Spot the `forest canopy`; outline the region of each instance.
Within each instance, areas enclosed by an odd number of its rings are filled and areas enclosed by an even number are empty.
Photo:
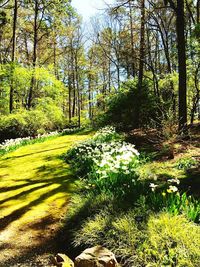
[[[128,0],[117,0],[103,10],[99,16],[91,19],[87,28],[83,26],[82,19],[69,0],[32,0],[28,1],[20,0],[0,0],[0,111],[1,117],[0,126],[6,138],[6,132],[10,132],[7,137],[17,137],[14,133],[24,116],[29,117],[36,113],[40,124],[34,126],[33,132],[26,123],[27,131],[18,134],[22,136],[30,133],[35,134],[40,132],[88,124],[95,126],[111,123],[123,128],[154,127],[162,127],[164,123],[172,123],[178,126],[179,134],[187,134],[187,125],[199,119],[200,115],[199,91],[200,75],[200,1],[182,0],[178,1],[172,0]]]

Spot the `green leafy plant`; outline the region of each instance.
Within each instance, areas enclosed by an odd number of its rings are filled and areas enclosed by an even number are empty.
[[[139,154],[134,146],[119,139],[119,135],[115,131],[114,129],[106,127],[97,132],[92,139],[75,147],[70,151],[68,152],[67,159],[75,165],[77,171],[85,175],[89,184],[93,186],[96,189],[102,191],[116,191],[121,194],[124,194],[126,190],[131,190],[131,188],[135,186],[137,177],[135,171],[136,168],[139,163],[139,159],[138,158]]]
[[[156,216],[152,214],[148,220],[147,227],[147,237],[145,241],[142,246],[141,255],[145,266],[153,266],[157,267],[164,266],[180,266],[178,267],[189,266],[198,267],[200,260],[200,245],[199,241],[200,235],[200,228],[196,225],[188,221],[184,216],[178,215],[173,215],[173,216],[168,213],[162,213]]]
[[[192,157],[188,158],[183,158],[179,160],[176,164],[176,167],[179,169],[181,169],[185,170],[189,169],[197,165],[197,161],[193,158]]]

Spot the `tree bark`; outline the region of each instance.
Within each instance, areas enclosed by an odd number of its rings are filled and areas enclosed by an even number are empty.
[[[16,42],[16,32],[17,22],[18,8],[18,4],[17,0],[15,0],[14,7],[14,11],[13,24],[13,28],[12,45],[12,49],[11,66],[11,76],[10,91],[10,95],[9,108],[11,114],[13,110],[13,99],[14,89],[13,78],[14,66],[15,58]]]
[[[32,105],[33,90],[35,85],[35,72],[37,57],[37,52],[38,34],[38,29],[37,22],[39,9],[38,0],[35,0],[34,17],[34,35],[33,52],[33,59],[32,64],[33,68],[33,72],[31,80],[31,83],[29,91],[28,101],[27,105],[28,109],[30,109]]]
[[[179,75],[179,128],[179,133],[182,134],[187,134],[187,82],[186,61],[186,48],[185,31],[185,27],[184,6],[184,0],[179,0],[178,3],[176,10],[176,17],[177,15],[176,22],[177,37],[178,57],[178,61],[179,67],[178,65]]]
[[[140,53],[139,68],[138,83],[138,87],[141,92],[142,83],[143,81],[144,67],[144,60],[145,54],[144,56],[145,48],[145,0],[141,0],[141,21],[140,38]]]

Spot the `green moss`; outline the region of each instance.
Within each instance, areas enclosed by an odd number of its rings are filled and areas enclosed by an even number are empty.
[[[67,151],[68,148],[78,141],[81,141],[89,137],[86,135],[69,135],[48,140],[43,143],[39,143],[22,147],[13,152],[7,154],[0,158],[0,203],[1,215],[0,213],[1,230],[7,229],[11,225],[18,229],[23,228],[27,223],[50,216],[52,220],[60,218],[65,211],[69,200],[69,194],[75,190],[74,178],[68,165],[64,162],[60,156]]]

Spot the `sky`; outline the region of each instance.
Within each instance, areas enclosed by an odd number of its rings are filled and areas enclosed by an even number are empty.
[[[82,15],[84,21],[86,22],[91,17],[105,8],[106,8],[106,4],[105,3],[111,4],[115,1],[113,0],[72,0],[72,6],[74,6],[77,10],[80,15]]]

